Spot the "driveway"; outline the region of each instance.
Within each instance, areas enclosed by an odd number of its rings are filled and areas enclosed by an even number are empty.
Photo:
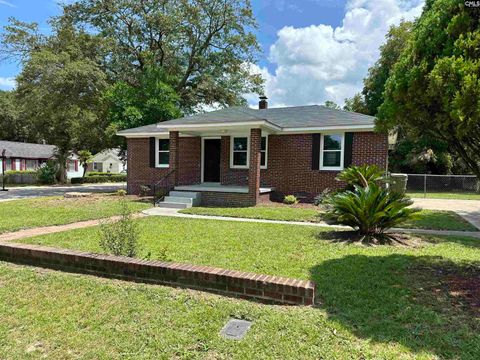
[[[0,202],[18,199],[31,198],[46,196],[60,196],[68,192],[95,192],[97,193],[114,192],[120,189],[126,189],[126,183],[109,183],[107,184],[95,184],[79,185],[57,186],[39,186],[17,187],[9,188],[9,191],[4,192],[0,190]]]
[[[438,210],[454,211],[468,221],[473,225],[480,229],[480,201],[476,200],[464,200],[444,199],[417,198],[413,199],[414,203],[414,207],[421,208],[421,209]]]

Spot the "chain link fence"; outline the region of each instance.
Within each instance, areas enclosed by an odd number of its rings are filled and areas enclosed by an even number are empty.
[[[480,182],[475,175],[442,175],[420,174],[408,174],[407,187],[407,193],[415,193],[424,194],[425,198],[428,194],[441,193],[477,194],[480,194]]]

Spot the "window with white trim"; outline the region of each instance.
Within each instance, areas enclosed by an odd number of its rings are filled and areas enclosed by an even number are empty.
[[[169,139],[157,139],[156,146],[156,166],[159,167],[169,167]]]
[[[261,168],[267,169],[267,159],[268,149],[267,151],[268,145],[268,137],[266,136],[262,136],[261,141]]]
[[[232,137],[231,152],[231,168],[248,168],[249,154],[249,137]]]
[[[344,160],[344,133],[340,134],[322,134],[321,148],[320,161],[320,169],[327,170],[343,170]]]

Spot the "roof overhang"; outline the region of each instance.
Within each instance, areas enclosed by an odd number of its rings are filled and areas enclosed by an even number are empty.
[[[344,132],[348,131],[363,132],[372,131],[375,127],[373,124],[369,125],[348,125],[316,127],[282,128],[266,120],[258,121],[229,122],[219,123],[177,124],[159,124],[158,127],[166,131],[141,132],[129,132],[125,130],[117,133],[118,136],[123,136],[127,138],[140,138],[151,137],[168,138],[171,131],[179,131],[183,137],[222,135],[223,134],[227,135],[239,133],[244,133],[249,130],[254,128],[258,128],[267,133],[280,135],[308,133],[331,132],[339,131]]]

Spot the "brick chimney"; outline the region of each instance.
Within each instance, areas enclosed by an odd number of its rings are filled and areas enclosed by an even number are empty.
[[[265,96],[260,96],[259,107],[260,110],[264,109],[268,109],[268,101],[267,103],[268,98]]]

